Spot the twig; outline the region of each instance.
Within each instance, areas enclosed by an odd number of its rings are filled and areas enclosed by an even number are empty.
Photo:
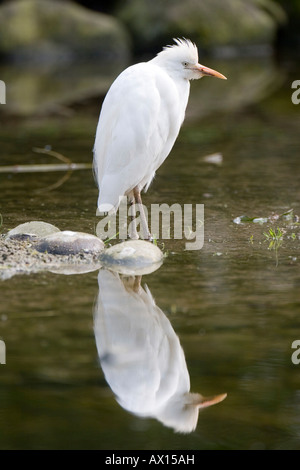
[[[42,153],[56,158],[65,163],[59,164],[34,164],[22,165],[0,166],[0,173],[25,173],[44,172],[67,171],[67,173],[55,183],[42,189],[36,190],[35,192],[39,193],[52,190],[58,188],[70,178],[72,171],[76,170],[91,169],[93,164],[89,163],[73,163],[70,159],[63,155],[59,153],[54,151],[50,148],[38,148],[34,147],[32,150],[37,153]]]
[[[4,166],[0,166],[0,173],[25,173],[44,172],[76,170],[88,169],[92,169],[92,164],[88,163],[75,163],[69,162],[71,163],[57,164],[38,164],[18,165]]]

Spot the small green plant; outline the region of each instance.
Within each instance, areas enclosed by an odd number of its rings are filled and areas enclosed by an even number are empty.
[[[284,232],[279,228],[275,229],[271,228],[267,231],[269,232],[264,232],[265,240],[269,242],[268,250],[275,250],[276,260],[276,268],[278,265],[278,250],[281,246],[283,241],[283,236]]]
[[[271,228],[267,231],[269,232],[264,232],[265,239],[268,241],[269,241],[269,249],[275,249],[280,247],[278,246],[281,246],[283,238],[283,233],[281,229],[279,228],[275,229]]]
[[[152,239],[153,244],[156,246],[158,245],[158,243],[157,238],[155,234],[153,234]]]
[[[117,237],[119,234],[119,232],[118,232],[109,238],[105,240],[104,239],[104,244],[106,244],[110,242],[112,240],[116,238],[117,238]]]
[[[169,253],[168,250],[165,250],[165,244],[164,242],[160,242],[160,248],[163,252],[163,256],[166,257],[170,254]],[[152,236],[152,241],[153,245],[157,246],[158,248],[158,239],[155,234],[153,235]]]

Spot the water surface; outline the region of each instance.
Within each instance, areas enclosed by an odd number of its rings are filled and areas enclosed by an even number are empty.
[[[147,285],[156,305],[168,321],[183,350],[192,391],[208,396],[227,392],[227,398],[221,403],[200,411],[196,430],[183,435],[154,418],[136,416],[119,403],[104,375],[94,330],[94,314],[101,288],[97,272],[67,276],[50,272],[15,276],[1,283],[0,338],[6,342],[6,365],[0,365],[0,448],[5,449],[69,449],[82,448],[107,449],[299,449],[300,427],[300,366],[292,363],[292,342],[300,337],[300,319],[299,228],[296,216],[300,214],[299,172],[300,124],[299,108],[291,103],[291,82],[300,77],[293,69],[287,77],[272,63],[264,69],[263,61],[243,62],[210,64],[238,83],[237,93],[218,88],[218,80],[193,83],[188,116],[172,153],[160,170],[144,200],[145,204],[158,203],[203,203],[205,207],[205,244],[201,251],[184,251],[184,240],[166,240],[158,243],[168,255],[160,269],[142,278],[141,286]],[[44,190],[63,176],[59,173],[37,174],[1,174],[1,210],[4,232],[25,221],[44,220],[64,229],[94,232],[98,220],[95,214],[97,193],[91,171],[77,171],[60,187],[51,191]],[[48,145],[77,162],[89,162],[101,98],[70,107],[72,114],[23,119],[1,118],[1,164],[50,162],[49,157],[34,155],[32,148]],[[241,215],[270,218],[264,225],[248,223],[238,225],[232,221]],[[272,247],[265,234],[270,228],[281,230],[282,239]],[[117,302],[117,291],[112,291],[111,299],[121,319],[127,305]],[[203,157],[218,152],[223,155],[222,165],[207,163]],[[281,216],[289,209],[294,209],[294,217],[289,221]],[[207,85],[209,93],[201,92]]]

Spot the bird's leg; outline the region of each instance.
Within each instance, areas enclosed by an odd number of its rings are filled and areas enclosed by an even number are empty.
[[[134,195],[133,195],[129,197],[130,204],[130,208],[129,213],[130,223],[129,227],[130,227],[129,233],[129,237],[134,240],[139,239],[139,236],[137,232],[136,223],[136,218],[135,203],[135,199]]]
[[[140,214],[143,234],[145,240],[149,240],[152,241],[152,236],[150,233],[142,202],[140,191],[137,185],[133,190],[133,195],[136,203],[137,203]]]
[[[131,276],[129,277],[125,276],[121,276],[122,281],[125,287],[128,292],[132,292],[139,293],[141,289],[141,285],[142,275],[137,275],[139,276]]]
[[[139,276],[135,276],[133,287],[133,291],[137,293],[139,293],[139,292],[141,288],[141,281],[142,277],[140,274]]]

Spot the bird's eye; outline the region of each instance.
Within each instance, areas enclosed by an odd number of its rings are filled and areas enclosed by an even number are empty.
[[[183,62],[183,66],[186,67],[188,66],[188,62]]]

